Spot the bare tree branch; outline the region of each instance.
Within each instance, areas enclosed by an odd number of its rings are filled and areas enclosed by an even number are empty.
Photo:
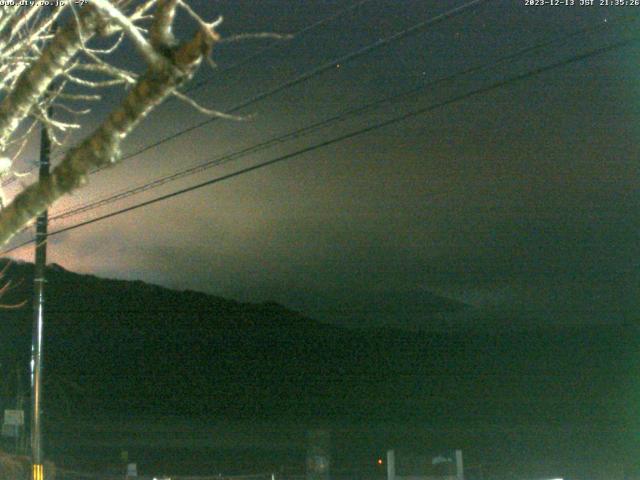
[[[234,120],[245,120],[251,117],[238,117],[202,106],[178,90],[179,86],[190,80],[203,61],[213,62],[210,56],[213,46],[221,40],[215,29],[223,20],[205,21],[184,0],[92,0],[83,7],[76,9],[72,1],[66,7],[54,9],[8,8],[0,5],[0,180],[5,186],[18,176],[12,169],[15,160],[25,146],[30,133],[36,124],[47,125],[52,144],[65,147],[62,159],[48,176],[23,189],[8,205],[0,187],[0,245],[5,244],[58,199],[86,183],[89,172],[115,164],[121,159],[121,144],[136,126],[167,97],[173,95],[201,113]],[[111,111],[97,129],[87,135],[74,147],[67,150],[66,142],[71,132],[83,128],[77,116],[89,113],[88,104],[101,100],[101,89],[118,86],[125,91],[121,104]],[[177,8],[181,8],[199,26],[193,38],[181,43],[174,37],[174,24]],[[123,68],[114,53],[124,43],[134,47],[145,61],[146,71],[136,71],[135,67]],[[249,38],[290,38],[286,36],[267,33],[258,33],[228,38],[232,42]],[[52,118],[48,108],[60,105],[60,115]],[[61,28],[54,29],[53,25],[62,18],[68,19]],[[35,122],[27,128],[20,125],[28,118]],[[80,102],[79,109],[68,106],[72,102]],[[147,29],[139,24],[151,19]],[[109,37],[118,35],[111,44]]]
[[[41,55],[35,63],[21,73],[14,87],[0,104],[0,151],[4,150],[8,140],[22,121],[30,112],[33,107],[46,92],[52,81],[63,72],[67,64],[82,47],[81,37],[94,34],[100,19],[98,12],[92,8],[84,8],[80,18],[80,23],[70,22],[62,29],[56,35],[43,51]]]
[[[125,34],[131,39],[136,48],[142,55],[146,59],[149,64],[156,64],[164,60],[142,34],[137,26],[125,15],[108,0],[92,0],[92,5],[120,26]]]
[[[199,21],[201,27],[191,40],[173,48],[157,51],[155,56],[146,56],[149,63],[147,72],[138,79],[121,104],[106,119],[102,125],[76,147],[70,150],[48,178],[28,187],[15,197],[11,204],[0,212],[0,244],[4,244],[33,218],[49,207],[56,200],[87,182],[88,171],[113,164],[119,160],[121,143],[140,121],[183,83],[191,78],[203,59],[208,57],[214,43],[220,39],[213,27],[217,24]],[[56,35],[51,45],[46,47],[41,57],[31,69],[23,75],[26,79],[20,83],[20,89],[26,91],[7,102],[21,107],[20,113],[11,116],[4,103],[11,95],[15,96],[15,89],[0,106],[0,140],[4,145],[9,137],[3,128],[15,128],[46,90],[52,78],[63,73],[74,54],[81,49],[85,31],[93,32],[97,30],[101,10],[98,8],[82,15],[76,27],[68,26]],[[167,33],[166,17],[156,14],[151,31]],[[176,2],[159,0],[157,7],[172,17]],[[52,51],[61,53],[62,60],[51,59]],[[115,21],[114,15],[108,10],[108,19]],[[70,127],[66,124],[57,126]],[[123,22],[118,23],[124,28]]]

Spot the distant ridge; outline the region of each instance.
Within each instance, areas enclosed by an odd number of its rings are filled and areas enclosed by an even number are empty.
[[[347,329],[321,323],[272,302],[248,304],[188,290],[178,291],[137,281],[111,280],[70,272],[58,265],[50,265],[47,274],[47,314],[45,328],[45,365],[48,384],[47,411],[62,417],[83,412],[164,414],[226,418],[329,418],[350,420],[375,418],[379,421],[417,421],[444,424],[491,421],[533,423],[549,417],[564,424],[581,424],[586,417],[595,426],[627,418],[630,380],[640,376],[637,353],[640,339],[638,325],[602,325],[550,330],[409,332],[390,327],[375,329]],[[27,365],[31,335],[31,306],[0,312],[1,366]],[[2,301],[9,304],[31,298],[33,264],[13,263],[6,276],[14,283]],[[595,392],[590,385],[600,382],[609,386]]]

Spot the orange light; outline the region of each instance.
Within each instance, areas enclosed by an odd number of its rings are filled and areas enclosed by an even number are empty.
[[[378,458],[377,463],[378,465],[382,465],[383,463],[383,462],[382,458]]]

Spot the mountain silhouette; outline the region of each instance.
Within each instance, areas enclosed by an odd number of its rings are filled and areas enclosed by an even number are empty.
[[[322,419],[332,422],[378,422],[419,423],[435,427],[479,429],[518,425],[533,432],[549,427],[568,429],[584,442],[595,430],[608,439],[609,448],[625,449],[629,425],[637,425],[636,412],[640,366],[637,325],[594,325],[578,327],[495,331],[410,332],[392,328],[349,329],[321,323],[276,303],[243,303],[193,291],[177,291],[137,281],[110,280],[74,273],[54,264],[47,268],[44,371],[45,385],[45,410],[52,420],[81,415],[178,415],[192,418],[305,420]],[[6,385],[15,365],[28,366],[33,308],[28,304],[20,308],[6,308],[0,314],[0,362]],[[12,263],[4,275],[11,283],[1,300],[6,306],[31,300],[33,264]]]

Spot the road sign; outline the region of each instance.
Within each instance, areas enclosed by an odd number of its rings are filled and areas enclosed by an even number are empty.
[[[137,464],[135,463],[129,463],[127,466],[127,471],[126,476],[129,477],[137,477]]]
[[[6,409],[4,412],[4,424],[9,425],[16,426],[20,426],[24,425],[24,410],[14,410]]]

